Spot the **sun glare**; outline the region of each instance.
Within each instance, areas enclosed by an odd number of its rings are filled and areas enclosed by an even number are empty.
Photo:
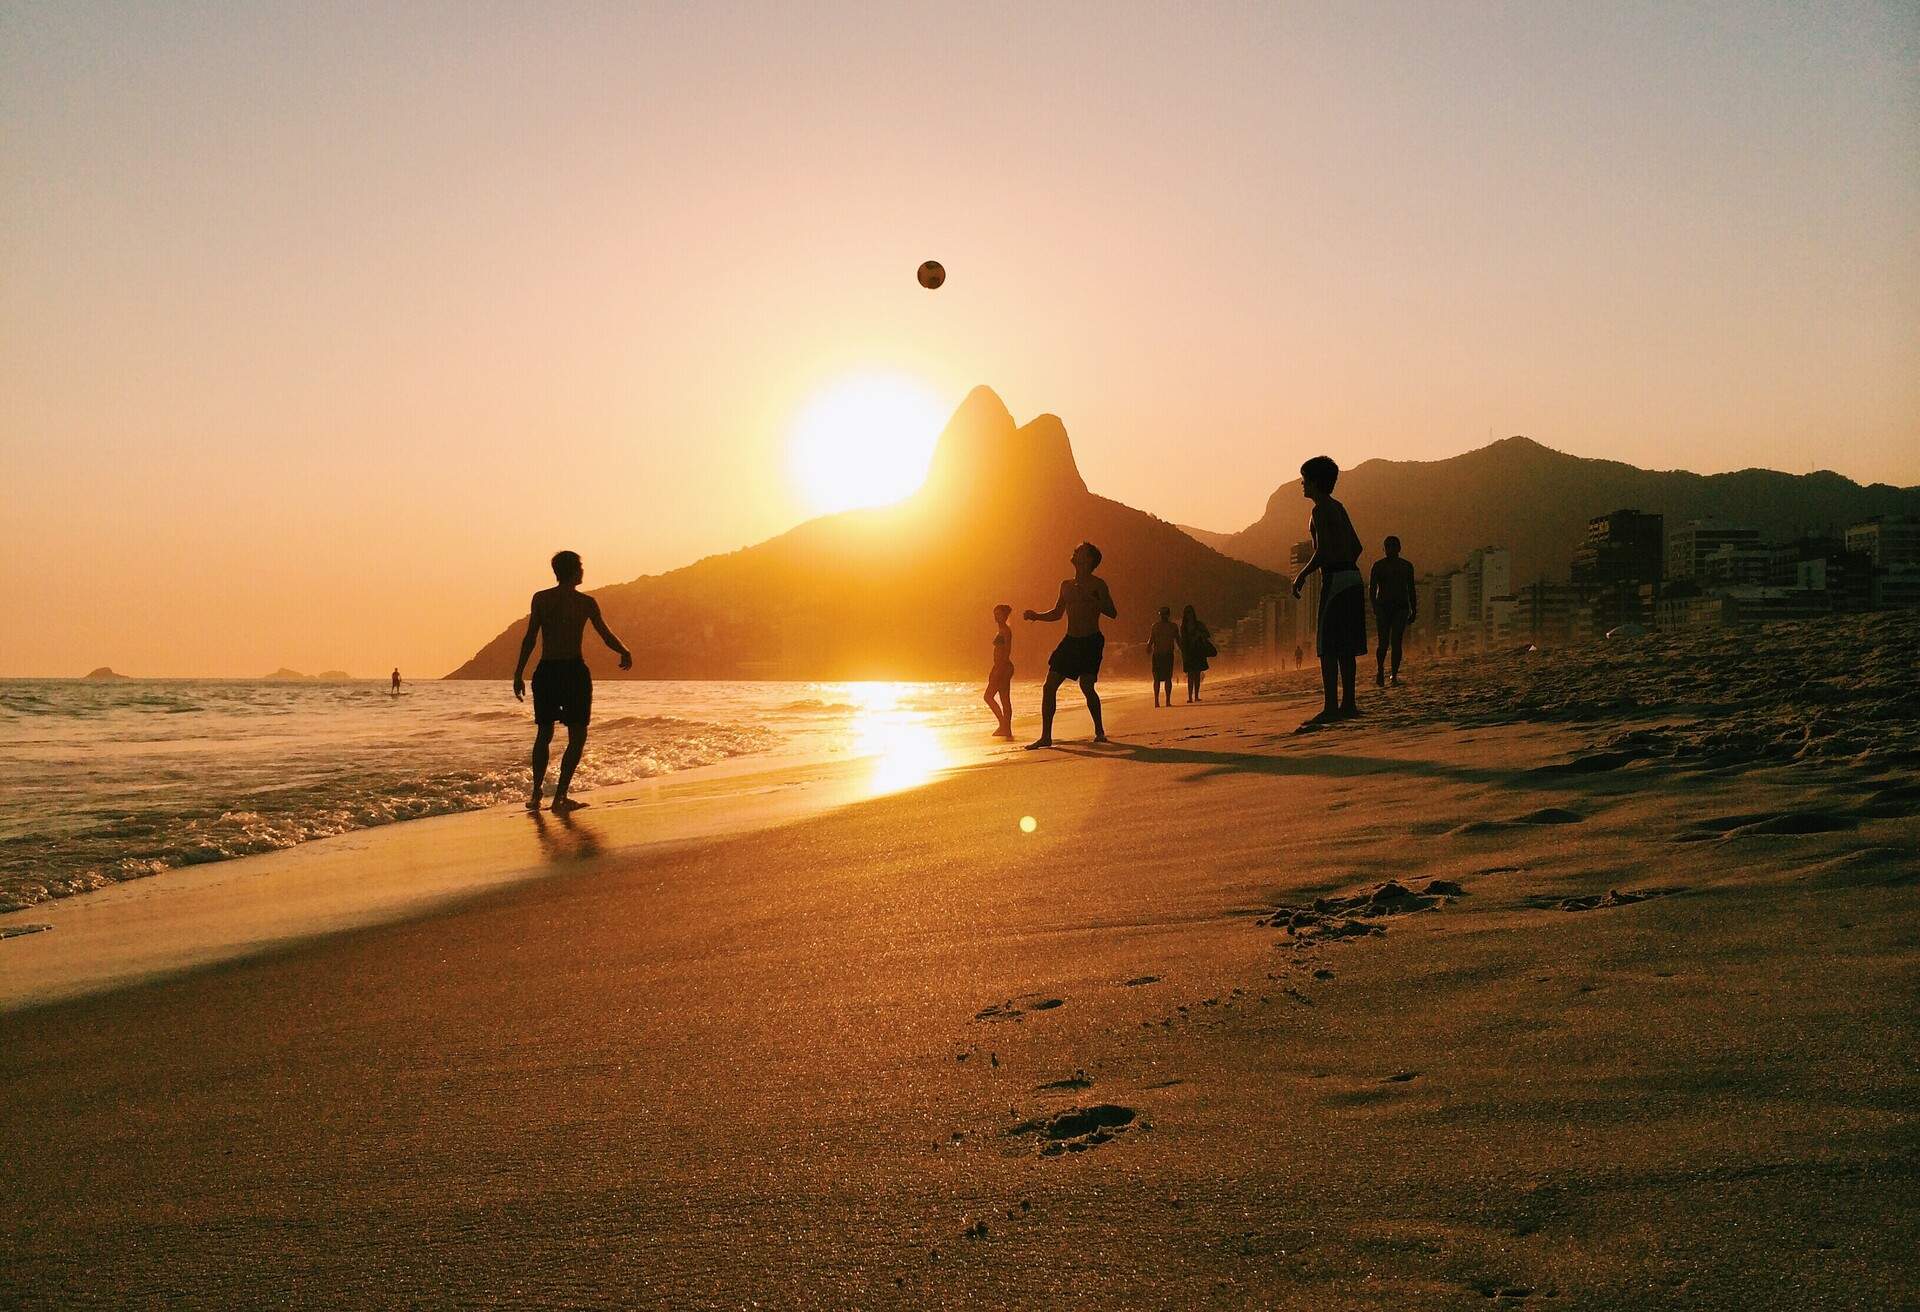
[[[911,377],[893,374],[861,374],[832,383],[811,397],[794,421],[789,440],[789,458],[796,485],[811,508],[821,513],[896,502],[913,493],[924,479],[943,420],[942,405],[933,390]]]

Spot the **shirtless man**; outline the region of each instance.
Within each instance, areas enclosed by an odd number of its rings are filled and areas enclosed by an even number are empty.
[[[1396,535],[1384,539],[1385,557],[1373,564],[1370,574],[1369,592],[1376,620],[1377,650],[1376,686],[1385,686],[1388,681],[1388,662],[1391,657],[1391,681],[1397,687],[1406,630],[1417,618],[1417,594],[1413,567],[1400,553],[1402,544]]]
[[[532,790],[526,809],[537,812],[541,804],[554,722],[566,724],[568,734],[551,809],[562,814],[585,805],[570,798],[568,789],[584,748],[591,711],[592,680],[581,653],[584,626],[590,621],[607,646],[620,655],[619,669],[631,669],[632,655],[605,625],[596,600],[577,590],[584,576],[581,558],[573,551],[561,551],[551,558],[557,586],[537,592],[532,598],[530,615],[513,678],[515,699],[525,701],[523,672],[538,637],[542,656],[532,678],[537,731],[532,752]]]
[[[1075,576],[1062,582],[1055,607],[1044,613],[1026,609],[1022,617],[1031,622],[1050,622],[1067,617],[1067,633],[1051,655],[1042,698],[1042,732],[1028,750],[1051,747],[1058,687],[1070,678],[1079,682],[1094,724],[1096,742],[1106,742],[1101,705],[1095,686],[1104,649],[1104,637],[1099,627],[1099,617],[1118,618],[1107,584],[1094,574],[1103,556],[1096,546],[1084,541],[1071,554]]]
[[[1164,684],[1166,697],[1165,706],[1170,708],[1172,704],[1172,683],[1175,652],[1179,637],[1178,627],[1171,621],[1170,607],[1162,606],[1156,622],[1150,630],[1148,638],[1155,707],[1161,707],[1160,693]]]

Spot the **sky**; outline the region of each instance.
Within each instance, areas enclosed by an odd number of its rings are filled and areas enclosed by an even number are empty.
[[[775,535],[821,508],[790,458],[796,415],[851,376],[902,379],[951,409],[975,383],[994,386],[1018,418],[1060,414],[1092,489],[1181,523],[1242,528],[1307,454],[1432,460],[1520,432],[1559,449],[1660,468],[1829,467],[1866,482],[1920,479],[1920,7],[1910,3],[1041,5],[134,4],[0,3],[0,675],[255,675],[279,667],[444,674],[517,614],[561,545],[583,553],[590,586],[663,570]],[[937,293],[913,280],[928,257],[949,271]]]

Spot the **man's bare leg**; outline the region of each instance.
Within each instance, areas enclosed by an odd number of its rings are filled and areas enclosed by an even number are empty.
[[[531,793],[526,809],[537,812],[542,798],[549,757],[549,749],[554,727],[552,721],[537,723],[531,761],[532,781]]]
[[[1091,715],[1095,731],[1094,742],[1108,742],[1103,726],[1101,701],[1097,693],[1095,679],[1090,676],[1078,680]]]
[[[1051,732],[1057,703],[1057,691],[1064,676],[1050,669],[1043,688],[1042,703],[1042,730],[1039,739],[1028,745],[1028,750],[1051,747],[1053,744]]]
[[[573,800],[569,795],[570,784],[583,752],[587,735],[587,724],[567,725],[568,741],[561,760],[552,807],[555,811],[577,809],[586,804]]]

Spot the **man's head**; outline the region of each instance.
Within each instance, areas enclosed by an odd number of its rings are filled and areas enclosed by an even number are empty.
[[[1010,605],[1003,603],[993,607],[993,616],[997,624],[1005,624],[1010,616],[1012,609]]]
[[[1303,494],[1310,498],[1331,495],[1339,476],[1339,467],[1329,456],[1319,455],[1304,462],[1300,469],[1303,485]]]
[[[1159,610],[1159,619],[1164,622],[1170,620],[1171,614],[1171,610],[1169,606],[1162,606]]]
[[[583,578],[583,567],[581,558],[575,551],[563,550],[555,554],[551,559],[551,566],[557,581],[562,585],[580,583]]]
[[[1387,557],[1398,557],[1401,550],[1401,540],[1396,536],[1390,535],[1384,539],[1384,547]]]
[[[1090,572],[1098,568],[1102,559],[1102,554],[1098,547],[1088,541],[1084,541],[1074,548],[1071,559],[1075,569]]]

